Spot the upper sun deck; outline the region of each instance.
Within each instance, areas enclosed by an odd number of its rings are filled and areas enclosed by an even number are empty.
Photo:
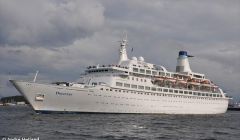
[[[155,77],[160,76],[168,78],[178,78],[181,80],[192,78],[200,80],[206,79],[205,78],[204,74],[197,73],[191,72],[173,72],[167,71],[167,69],[165,67],[149,63],[146,62],[145,63],[143,58],[139,57],[140,60],[136,60],[138,59],[134,57],[130,60],[127,60],[123,61],[118,65],[99,65],[91,66],[87,67],[87,70],[85,70],[86,74],[96,74],[113,73],[123,75],[134,75],[148,77]]]

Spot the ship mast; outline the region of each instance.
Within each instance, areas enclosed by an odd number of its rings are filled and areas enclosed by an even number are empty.
[[[119,60],[118,65],[120,65],[122,61],[124,61],[128,60],[127,51],[126,52],[127,40],[127,35],[125,32],[123,38],[120,42],[119,56]]]

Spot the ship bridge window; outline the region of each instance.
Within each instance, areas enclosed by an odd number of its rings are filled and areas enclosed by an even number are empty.
[[[178,90],[174,90],[174,93],[178,93]]]
[[[184,91],[184,94],[188,94],[188,91]]]
[[[146,86],[145,85],[145,90],[150,90],[150,87]]]
[[[180,90],[179,93],[183,94],[183,92],[184,91]]]
[[[146,70],[146,74],[151,74],[151,71],[150,70]]]
[[[124,87],[126,87],[130,88],[130,84],[128,84],[124,83]]]
[[[123,86],[123,83],[117,82],[116,81],[116,86]]]
[[[138,72],[138,68],[133,68],[133,72]]]
[[[137,88],[137,85],[131,85],[132,88]]]
[[[171,89],[168,90],[170,91],[168,92],[173,93],[173,90]]]
[[[144,69],[140,69],[140,73],[145,73],[145,70]]]

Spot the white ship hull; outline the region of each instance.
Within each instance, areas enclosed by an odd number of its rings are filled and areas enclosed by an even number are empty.
[[[159,94],[148,95],[128,92],[123,91],[119,92],[119,89],[113,88],[104,88],[104,86],[99,86],[88,88],[71,87],[63,86],[59,86],[48,84],[41,84],[29,82],[17,81],[13,80],[11,81],[18,90],[29,102],[35,111],[40,112],[48,111],[59,112],[81,112],[104,113],[135,113],[168,114],[218,114],[225,113],[227,109],[228,103],[228,98],[195,97],[194,96],[168,95],[162,96]],[[40,94],[44,94],[44,97],[36,97]],[[101,87],[104,90],[100,90]]]

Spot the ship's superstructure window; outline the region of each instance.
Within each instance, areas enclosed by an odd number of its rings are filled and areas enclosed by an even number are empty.
[[[139,84],[138,89],[144,89],[144,86],[140,86]]]
[[[146,74],[151,74],[151,71],[150,70],[146,70]]]
[[[163,90],[161,88],[157,88],[157,90],[161,92]]]
[[[165,73],[163,72],[159,72],[160,77],[161,76],[165,76]]]
[[[93,82],[92,85],[95,86],[98,84],[95,82]]]
[[[166,73],[166,76],[169,77],[170,77],[170,73]]]
[[[157,72],[156,71],[152,71],[152,75],[157,75]]]
[[[138,72],[138,68],[133,68],[133,72]]]
[[[145,90],[150,90],[150,87],[146,86],[145,85]]]
[[[151,88],[152,91],[156,91],[156,88],[154,87]]]
[[[144,69],[140,69],[140,73],[145,73],[145,70]]]
[[[123,86],[123,83],[117,82],[116,81],[116,86]]]
[[[162,91],[167,92],[168,92],[168,89],[165,89]]]
[[[137,87],[137,85],[131,85],[131,87],[136,89]]]
[[[130,84],[128,84],[124,83],[124,87],[126,87],[130,88]]]

